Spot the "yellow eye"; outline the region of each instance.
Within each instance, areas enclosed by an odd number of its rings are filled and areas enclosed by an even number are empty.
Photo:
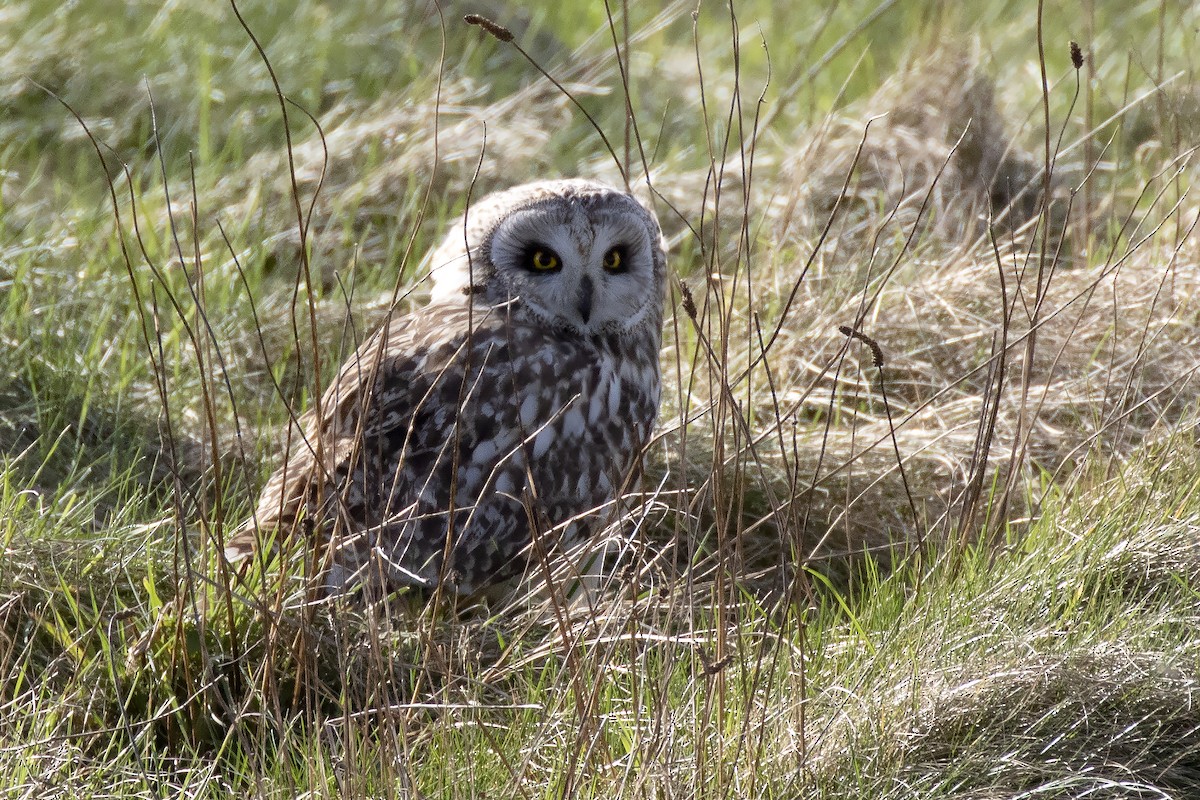
[[[613,248],[605,254],[603,262],[604,269],[611,272],[618,272],[623,270],[624,266],[624,260],[620,248]]]
[[[530,262],[534,270],[541,271],[550,271],[558,269],[560,265],[559,259],[553,252],[539,249],[533,252]]]

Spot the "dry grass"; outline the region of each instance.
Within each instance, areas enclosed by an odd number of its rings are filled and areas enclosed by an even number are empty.
[[[293,110],[291,154],[281,148],[278,121],[221,126],[213,109],[186,112],[187,84],[168,83],[157,133],[115,114],[150,102],[128,83],[104,96],[105,73],[58,83],[24,36],[8,35],[8,62],[61,89],[106,141],[134,165],[127,176],[109,150],[64,174],[64,117],[51,124],[43,95],[8,86],[0,98],[55,146],[0,149],[2,311],[0,413],[0,763],[11,795],[450,796],[1189,797],[1200,783],[1197,699],[1200,556],[1194,425],[1200,348],[1188,96],[1182,80],[1156,96],[1103,58],[1078,94],[1063,42],[1053,43],[1047,129],[1029,32],[996,32],[987,51],[911,45],[870,74],[848,44],[868,8],[843,21],[834,7],[806,45],[786,44],[708,8],[673,5],[636,12],[627,67],[637,128],[623,152],[622,21],[592,9],[550,25],[538,9],[502,17],[541,65],[572,93],[569,98],[493,39],[416,5],[401,14],[415,32],[388,46],[406,79],[381,86],[306,62],[305,25],[262,21],[285,91],[308,92],[321,132]],[[664,220],[675,266],[662,362],[668,392],[644,478],[606,545],[609,568],[582,598],[564,559],[552,580],[454,604],[407,598],[370,610],[348,601],[309,605],[300,566],[284,564],[235,582],[215,556],[217,540],[243,517],[283,422],[390,307],[424,302],[422,256],[471,197],[541,174],[567,172],[619,181],[618,164]],[[278,111],[255,51],[212,61],[205,98],[254,76],[243,98],[263,118]],[[108,215],[71,183],[114,176],[128,271]],[[89,58],[79,32],[28,6],[12,16]],[[303,7],[299,14],[350,34],[374,29],[373,13]],[[188,161],[173,136],[199,126],[210,160]],[[919,27],[927,18],[882,4],[879,20]],[[610,155],[574,103],[588,107],[618,146]],[[215,38],[243,35],[231,17],[201,20]],[[164,11],[154,40],[189,48]],[[161,188],[147,142],[161,143],[170,203]],[[1137,13],[1102,8],[1102,19],[1147,24]],[[356,62],[326,35],[328,64]],[[1187,43],[1170,37],[1164,82]],[[802,77],[823,47],[829,74]],[[293,177],[302,214],[312,213],[302,236],[293,211]],[[1022,60],[1001,60],[1007,41],[1022,43]],[[784,86],[765,89],[768,55]],[[64,222],[43,220],[57,202]]]

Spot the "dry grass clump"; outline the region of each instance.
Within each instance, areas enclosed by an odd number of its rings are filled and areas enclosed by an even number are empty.
[[[1012,796],[1021,792],[1095,797],[1184,796],[1200,782],[1200,750],[1196,745],[1200,716],[1179,701],[1195,694],[1194,675],[1177,667],[1187,659],[1175,652],[1133,652],[1107,644],[1052,658],[1034,656],[956,669],[950,674],[926,671],[921,689],[921,706],[899,758],[905,765],[897,779],[929,780],[931,774],[954,776],[964,796]],[[1027,743],[1025,748],[1013,748],[1015,742]]]
[[[1196,519],[1163,521],[1159,511],[1142,505],[1154,476],[1134,468],[1089,496],[1094,502],[1067,511],[1065,522],[1045,524],[1010,559],[963,578],[963,586],[973,586],[947,607],[935,600],[911,629],[881,632],[879,651],[816,698],[813,716],[824,721],[810,756],[814,771],[832,784],[847,779],[844,753],[894,767],[871,778],[898,793],[915,790],[957,797],[1095,796],[1104,797],[1188,797],[1200,781],[1200,716],[1197,712],[1196,647],[1186,633],[1197,623],[1194,603],[1180,603],[1180,589],[1197,574]],[[1154,523],[1133,539],[1123,527],[1126,511],[1143,508]],[[893,672],[877,668],[892,659],[916,664]],[[1187,456],[1157,466],[1172,471],[1195,460]],[[1125,621],[1114,610],[1124,607],[1137,618]]]
[[[1038,509],[1041,492],[1016,491],[1046,475],[1063,478],[1091,451],[1119,460],[1181,416],[1200,399],[1197,277],[1181,266],[1195,257],[1191,208],[1173,207],[1172,179],[1187,165],[1169,163],[1147,177],[1139,198],[1129,197],[1115,245],[1105,253],[1082,251],[1090,221],[1078,217],[1066,228],[1066,204],[1040,212],[1040,167],[1010,139],[992,83],[961,56],[941,55],[905,72],[865,104],[868,109],[887,103],[893,114],[873,124],[862,152],[856,152],[864,127],[841,120],[834,125],[853,139],[817,131],[805,155],[774,174],[768,166],[756,173],[751,208],[768,219],[749,255],[737,240],[718,242],[717,272],[685,279],[696,316],[677,305],[675,326],[685,332],[663,351],[669,387],[663,414],[667,445],[651,453],[652,473],[685,496],[689,508],[712,509],[732,486],[738,498],[724,522],[738,532],[738,551],[759,575],[814,560],[827,568],[848,554],[872,552],[882,557],[922,540],[937,541],[1029,515]],[[848,325],[876,341],[885,363],[879,370],[872,350],[838,331]],[[804,179],[796,206],[784,201],[796,179]],[[737,194],[724,201],[736,220],[743,199]],[[823,165],[814,175],[803,176],[804,163]],[[828,239],[817,235],[832,220]]]
[[[1019,254],[997,259],[982,249],[957,259],[920,265],[920,278],[901,276],[869,282],[875,298],[865,318],[862,296],[844,295],[835,303],[821,285],[836,278],[808,278],[769,358],[770,374],[762,366],[751,380],[759,392],[736,389],[749,425],[736,450],[745,484],[758,487],[751,511],[788,541],[822,535],[820,553],[883,550],[924,535],[936,540],[957,528],[969,513],[971,481],[983,479],[991,492],[1005,483],[1015,451],[1026,453],[1020,477],[1028,480],[1040,472],[1065,477],[1091,450],[1112,459],[1131,453],[1200,400],[1200,336],[1193,325],[1200,286],[1194,274],[1175,269],[1169,242],[1139,251],[1117,266],[1055,271],[1035,320],[1030,316],[1033,276]],[[887,360],[882,371],[874,367],[870,350],[839,335],[837,326],[856,322],[878,342]],[[688,434],[694,463],[705,464],[712,415],[702,412]],[[1013,497],[1016,515],[1033,510],[1038,497]],[[1003,306],[1000,285],[1002,272],[1010,306]],[[900,476],[895,449],[904,461],[905,476]],[[1037,338],[1031,347],[1030,331],[1036,325]]]
[[[936,236],[951,247],[985,234],[989,217],[1007,228],[1019,228],[1039,213],[1042,163],[1013,139],[1013,120],[1027,120],[1026,114],[998,104],[995,81],[966,53],[946,47],[909,65],[883,84],[873,96],[850,112],[831,118],[806,141],[802,142],[784,168],[793,176],[787,217],[794,210],[809,227],[827,220],[836,205],[843,207],[839,230],[848,241],[877,236],[908,236],[921,215],[920,234]],[[881,232],[875,222],[889,216],[892,224]],[[842,188],[856,161],[856,166],[845,193]]]

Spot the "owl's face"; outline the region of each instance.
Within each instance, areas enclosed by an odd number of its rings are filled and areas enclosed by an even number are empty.
[[[574,179],[532,183],[489,195],[470,208],[466,217],[455,224],[431,259],[434,301],[469,293],[495,304],[515,299],[545,324],[582,334],[630,329],[648,318],[659,323],[665,277],[665,259],[659,227],[652,213],[628,194],[593,181]]]
[[[651,216],[635,199],[614,190],[541,199],[511,212],[499,222],[484,243],[483,254],[488,267],[485,289],[489,301],[501,302],[515,298],[545,323],[582,334],[628,330],[650,317],[658,318],[661,309],[664,262],[658,226]]]

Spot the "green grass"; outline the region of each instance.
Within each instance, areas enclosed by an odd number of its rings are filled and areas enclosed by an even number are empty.
[[[459,610],[414,602],[371,615],[352,603],[298,609],[295,569],[272,569],[232,588],[214,542],[246,515],[278,452],[278,431],[390,306],[422,303],[421,257],[471,196],[544,175],[590,175],[616,182],[625,159],[625,99],[604,4],[506,4],[486,10],[593,115],[616,149],[614,160],[584,116],[515,50],[460,22],[475,6],[372,3],[239,5],[286,93],[300,206],[311,209],[310,272],[302,269],[280,105],[264,63],[228,5],[11,2],[0,11],[0,735],[0,796],[257,797],[1193,797],[1200,788],[1200,454],[1195,437],[1200,316],[1190,150],[1200,121],[1194,66],[1198,13],[1172,4],[1096,2],[1093,14],[1058,4],[1043,19],[1055,193],[1036,230],[986,229],[987,192],[971,174],[990,159],[1037,173],[1045,144],[1035,3],[845,3],[784,14],[777,3],[630,5],[629,100],[639,135],[627,165],[636,190],[650,197],[672,243],[662,435],[646,458],[649,501],[617,575],[594,606],[556,612],[545,596]],[[883,348],[883,372],[837,326],[853,325]],[[1067,41],[1090,53],[1078,94]],[[611,4],[616,40],[624,42],[622,4]]]

